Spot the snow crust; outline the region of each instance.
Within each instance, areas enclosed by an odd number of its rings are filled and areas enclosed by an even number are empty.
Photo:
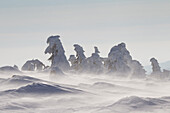
[[[24,76],[22,75],[12,75],[14,76],[7,75],[10,78],[0,79],[0,109],[2,113],[6,113],[10,112],[14,113],[23,112],[43,112],[41,113],[50,112],[55,112],[60,113],[64,112],[79,113],[132,113],[170,113],[170,102],[169,89],[168,91],[170,85],[169,81],[159,81],[144,79],[117,79],[107,75],[102,75],[98,76],[94,75],[67,75],[59,79],[53,80],[50,79],[48,74],[42,74],[34,73],[36,74],[31,74],[27,72]]]

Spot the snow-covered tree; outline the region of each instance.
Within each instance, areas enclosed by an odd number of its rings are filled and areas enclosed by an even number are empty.
[[[96,46],[94,47],[95,51],[94,53],[97,54],[101,53],[100,52]]]
[[[96,52],[92,53],[92,56],[88,58],[87,59],[87,68],[88,66],[87,71],[89,71],[91,73],[95,73],[99,74],[99,73],[103,72],[103,68],[104,68],[102,61],[102,60],[99,55],[100,52],[99,51],[97,47],[94,47],[95,51]]]
[[[51,67],[56,67],[60,68],[60,69],[65,71],[69,69],[70,68],[69,61],[68,63],[67,59],[65,55],[65,52],[62,44],[59,38],[61,37],[58,35],[54,36],[51,36],[47,39],[47,43],[50,45],[46,48],[45,53],[46,55],[47,53],[51,54],[51,57],[48,59],[52,62]]]
[[[33,62],[32,64],[32,60],[27,61],[24,65],[23,65],[21,69],[24,71],[34,71],[35,70],[35,66]]]
[[[130,62],[131,73],[132,71],[131,76],[132,77],[139,78],[143,78],[147,75],[145,74],[146,72],[140,62],[136,60],[132,60],[131,64]]]
[[[44,69],[45,67],[45,66],[42,62],[37,59],[33,60],[29,60],[22,66],[22,70],[25,71],[40,71]]]
[[[85,51],[83,49],[80,45],[76,44],[74,44],[75,49],[74,50],[76,51],[77,63],[80,64],[86,59],[85,55],[84,54]]]
[[[73,49],[76,51],[76,63],[75,61],[76,65],[75,63],[77,71],[81,72],[85,70],[87,62],[86,64],[86,56],[84,54],[85,51],[83,49],[80,45],[76,44],[72,45],[76,48]]]
[[[77,60],[75,56],[76,55],[70,55],[69,59],[67,60],[71,62],[71,69],[76,70],[78,70],[78,65]]]
[[[150,60],[152,67],[152,74],[160,74],[161,73],[161,69],[158,62],[155,58],[151,58]]]
[[[152,58],[150,60],[152,67],[152,71],[151,76],[158,79],[169,79],[170,77],[170,71],[168,70],[163,69],[163,73],[161,70],[161,66],[160,68],[158,61],[156,60],[158,59]]]
[[[131,70],[127,63],[131,61],[132,59],[130,55],[128,50],[125,47],[125,43],[120,43],[122,44],[118,44],[117,46],[112,47],[108,55],[108,58],[106,62],[105,61],[105,66],[108,68],[109,72],[114,72],[120,74],[118,73],[122,74],[126,73],[127,76],[129,74]]]
[[[131,54],[130,56],[130,52],[126,49],[126,45],[125,43],[121,43],[117,45],[113,47],[112,47],[108,55],[108,59],[106,59],[104,65],[105,63],[106,68],[111,72],[122,75],[127,76],[131,75],[131,77],[138,77],[136,78],[140,77],[140,78],[145,76],[145,71],[139,61],[133,60]]]
[[[163,74],[165,78],[170,78],[170,70],[163,69]]]

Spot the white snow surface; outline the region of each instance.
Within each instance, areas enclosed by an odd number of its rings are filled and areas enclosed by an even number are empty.
[[[0,113],[170,113],[170,80],[148,79],[147,78],[141,79],[115,78],[110,75],[95,75],[83,74],[79,75],[67,73],[61,76],[57,74],[55,78],[50,78],[49,73],[27,72],[23,72],[22,74],[16,75],[10,74],[6,75],[0,74]]]

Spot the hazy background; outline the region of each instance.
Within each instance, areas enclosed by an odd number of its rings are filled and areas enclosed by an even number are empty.
[[[170,0],[0,0],[0,66],[17,64],[21,67],[26,61],[30,59],[37,58],[44,62],[44,63],[49,64],[47,60],[49,56],[44,54],[44,51],[47,46],[46,40],[50,35],[54,35],[58,34],[61,35],[61,40],[63,44],[68,58],[70,54],[75,54],[73,44],[77,43],[83,46],[86,56],[90,56],[93,51],[93,46],[97,46],[101,52],[101,56],[106,57],[111,47],[121,42],[125,42],[134,59],[138,60],[144,65],[150,64],[149,59],[154,56],[161,62],[170,60]]]

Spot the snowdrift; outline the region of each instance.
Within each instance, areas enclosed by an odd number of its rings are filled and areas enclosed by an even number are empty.
[[[46,84],[40,83],[32,83],[32,84],[24,86],[18,89],[8,90],[4,92],[7,93],[24,93],[28,94],[31,93],[43,95],[44,94],[60,93],[62,94],[63,93],[72,93],[72,91],[67,89],[65,89],[59,86],[54,86]]]
[[[0,84],[5,85],[13,84],[21,87],[19,87],[19,88],[7,90],[5,91],[1,91],[0,94],[25,94],[23,93],[28,94],[37,94],[41,95],[46,94],[52,94],[56,93],[58,94],[75,93],[79,93],[82,91],[77,89],[76,89],[63,86],[57,84],[52,82],[46,81],[32,77],[27,76],[13,75],[12,77],[7,79],[3,79],[0,83]],[[24,85],[26,86],[23,86]]]
[[[170,101],[169,99],[166,99],[169,97],[164,98],[166,97],[156,98],[146,98],[135,96],[129,96],[131,97],[126,97],[119,100],[113,104],[102,108],[103,109],[98,110],[99,113],[124,113],[128,112],[133,113],[169,113],[167,112],[166,111],[167,107],[167,105],[169,109]]]

